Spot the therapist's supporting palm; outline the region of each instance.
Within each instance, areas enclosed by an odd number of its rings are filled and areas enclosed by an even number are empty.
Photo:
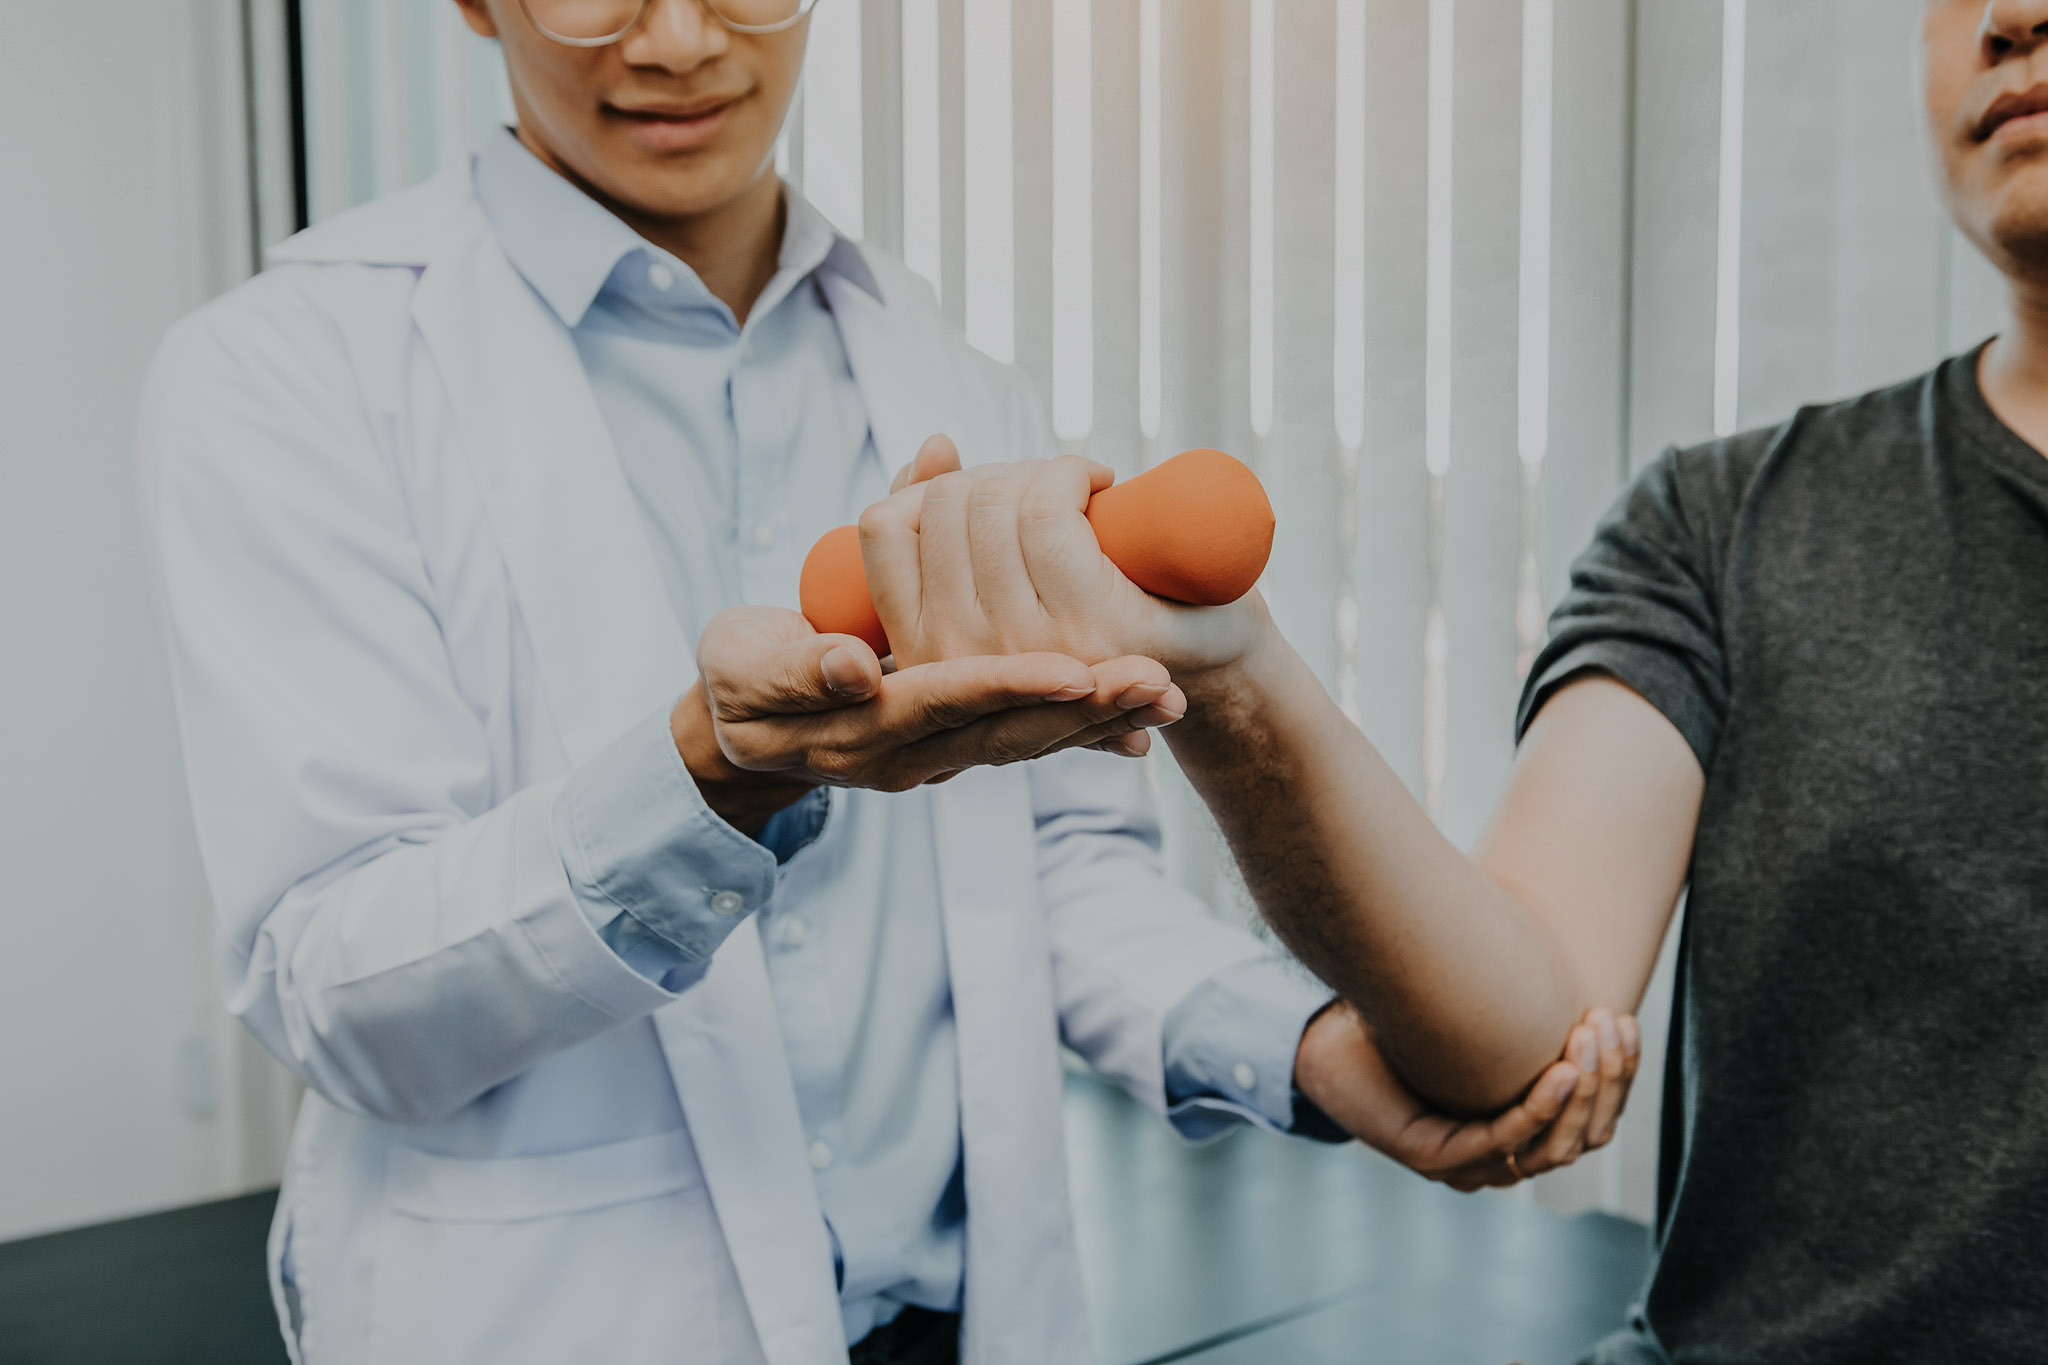
[[[935,435],[898,479],[896,491],[860,518],[862,549],[870,590],[899,662],[921,662],[1017,652],[1050,651],[1093,662],[1134,655],[1159,660],[1177,677],[1235,662],[1259,641],[1265,608],[1256,592],[1228,607],[1194,608],[1164,601],[1137,588],[1100,550],[1085,512],[1090,496],[1114,482],[1107,467],[1072,456],[962,468],[952,441]]]
[[[1160,664],[1144,658],[1110,659],[1092,666],[1055,652],[956,658],[885,671],[871,649],[853,636],[819,635],[797,612],[749,605],[722,612],[707,626],[698,647],[699,680],[676,706],[670,722],[679,752],[710,806],[737,828],[757,831],[773,813],[820,785],[899,791],[944,779],[971,767],[1012,763],[1084,745],[1137,757],[1149,747],[1148,727],[1170,724],[1185,712],[1186,700]]]

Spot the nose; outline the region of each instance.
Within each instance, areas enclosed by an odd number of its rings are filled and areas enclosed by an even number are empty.
[[[649,65],[682,74],[728,51],[732,34],[713,14],[704,0],[652,0],[639,23],[622,42],[622,55],[629,65]]]
[[[1987,62],[1994,65],[2016,56],[2025,57],[2048,44],[2048,0],[1987,0],[1979,32],[1980,46]]]

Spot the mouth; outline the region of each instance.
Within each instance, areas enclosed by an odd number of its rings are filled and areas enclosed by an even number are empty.
[[[2048,83],[2041,83],[2023,91],[2006,92],[1993,101],[1978,121],[1975,130],[1976,140],[1984,143],[2002,130],[2029,131],[2048,131]]]
[[[627,105],[606,103],[602,112],[624,125],[631,137],[653,151],[677,151],[698,149],[714,141],[727,125],[733,113],[747,96],[741,94],[682,102],[650,102]]]

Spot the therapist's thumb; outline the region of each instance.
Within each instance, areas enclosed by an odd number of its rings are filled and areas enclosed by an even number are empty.
[[[867,700],[881,690],[882,668],[873,650],[855,635],[817,633],[797,611],[754,605],[729,608],[711,619],[699,640],[697,663],[714,716],[727,723],[769,715],[798,714],[828,710]]]
[[[827,710],[870,700],[881,687],[882,669],[874,651],[857,637],[845,635],[819,635],[791,644],[783,666],[773,672],[775,695],[761,697],[761,710],[785,713]]]

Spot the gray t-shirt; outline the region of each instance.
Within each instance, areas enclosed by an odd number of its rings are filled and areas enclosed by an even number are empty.
[[[1655,1268],[1633,1326],[1595,1352],[1596,1362],[1974,1362],[2048,1359],[2048,460],[1999,422],[1980,395],[1972,353],[1899,387],[1801,413],[1781,427],[1664,455],[1636,479],[1579,561],[1523,700],[1520,729],[1561,685],[1592,671],[1617,677],[1653,703],[1689,741],[1708,775],[1693,858],[1667,1081]]]

